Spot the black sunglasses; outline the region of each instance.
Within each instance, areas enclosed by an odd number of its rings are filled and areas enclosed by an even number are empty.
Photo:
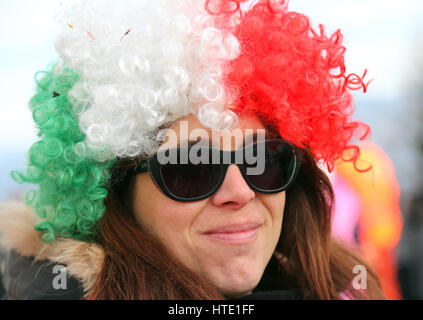
[[[271,194],[284,191],[292,184],[300,168],[299,149],[282,139],[272,139],[264,141],[259,141],[234,151],[226,151],[206,146],[182,146],[172,149],[162,150],[153,156],[143,160],[132,170],[134,174],[150,172],[153,181],[164,194],[174,200],[182,202],[189,202],[201,200],[209,197],[219,189],[224,180],[229,165],[235,162],[249,187],[255,192]],[[264,170],[259,174],[248,174],[258,168],[258,162],[251,164],[244,160],[252,155],[258,159],[259,147],[264,153]],[[172,153],[178,157],[176,163],[161,164],[159,160],[168,157]],[[192,152],[196,153],[197,159],[201,158],[201,161],[191,161]],[[180,161],[184,154],[186,161]]]

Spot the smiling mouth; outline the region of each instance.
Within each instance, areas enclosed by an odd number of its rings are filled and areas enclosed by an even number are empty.
[[[209,239],[209,240],[225,244],[245,244],[249,243],[253,241],[257,238],[261,224],[243,224],[245,225],[234,226],[230,226],[208,231],[201,234]]]

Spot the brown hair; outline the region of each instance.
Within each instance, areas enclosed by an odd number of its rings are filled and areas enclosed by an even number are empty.
[[[287,192],[285,210],[281,235],[274,254],[264,274],[280,281],[286,289],[300,290],[308,299],[341,299],[341,293],[353,299],[379,299],[384,298],[376,275],[372,270],[358,255],[336,241],[331,236],[331,215],[334,198],[332,187],[327,176],[317,165],[311,153],[305,149],[301,169],[295,182]],[[222,295],[209,284],[172,257],[163,245],[135,223],[130,210],[120,200],[125,192],[124,186],[130,191],[132,187],[133,177],[129,176],[110,190],[106,203],[106,212],[100,223],[100,235],[98,242],[105,250],[105,259],[100,273],[94,286],[87,295],[87,299],[224,299]],[[366,266],[367,276],[367,290],[356,290],[352,287],[353,269],[357,265]],[[115,167],[115,180],[134,165],[135,161],[127,161]]]

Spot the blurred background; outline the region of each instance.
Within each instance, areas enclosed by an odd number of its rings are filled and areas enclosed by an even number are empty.
[[[373,174],[369,184],[375,189],[373,198],[364,200],[363,181],[357,185],[348,168],[340,168],[332,177],[338,198],[346,197],[345,203],[352,203],[347,209],[355,213],[347,217],[337,213],[335,231],[344,240],[366,248],[369,258],[384,280],[388,298],[423,299],[423,176],[421,168],[423,163],[423,42],[423,2],[416,0],[318,0],[290,0],[290,10],[307,14],[316,28],[322,22],[329,34],[340,28],[345,37],[347,73],[361,74],[368,68],[366,79],[374,79],[370,85],[367,93],[355,92],[356,110],[355,118],[367,123],[372,127],[371,144],[366,155],[379,169],[379,174]],[[0,86],[2,101],[0,105],[0,201],[21,198],[26,186],[15,184],[10,177],[10,170],[24,168],[26,161],[26,152],[32,143],[36,141],[36,132],[27,104],[34,90],[33,78],[36,71],[42,70],[57,57],[54,47],[54,39],[63,27],[55,21],[54,16],[60,5],[60,0],[20,0],[10,1],[0,0]],[[390,266],[390,270],[384,270],[381,264]],[[345,231],[345,226],[354,226]],[[344,209],[338,205],[337,211]],[[352,239],[347,233],[352,231]],[[356,217],[355,221],[351,221],[352,216]]]

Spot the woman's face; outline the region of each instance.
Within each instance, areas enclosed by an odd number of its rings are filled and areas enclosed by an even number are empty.
[[[270,194],[256,193],[249,188],[236,164],[230,164],[222,185],[213,195],[206,199],[193,202],[177,202],[167,197],[158,189],[148,173],[137,175],[134,188],[134,201],[133,206],[136,219],[143,227],[162,242],[175,258],[202,277],[226,296],[240,296],[250,293],[258,284],[279,240],[285,203],[285,192]],[[245,138],[244,129],[265,129],[261,122],[256,118],[239,117],[238,125],[233,129],[241,129]],[[202,125],[195,116],[191,115],[181,120],[188,121],[188,132],[198,128],[206,130],[212,138],[211,131]],[[177,140],[166,142],[175,146],[189,137],[182,137],[179,130],[181,125],[180,119],[170,127],[177,135]],[[221,144],[221,149],[237,149],[233,138],[230,147]],[[224,135],[232,135],[228,132],[220,132],[219,137],[223,142]]]

